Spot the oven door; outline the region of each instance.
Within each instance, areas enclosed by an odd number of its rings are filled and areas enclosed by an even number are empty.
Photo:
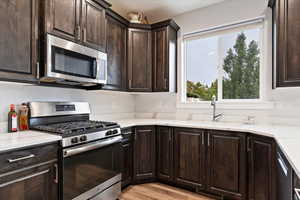
[[[116,200],[121,191],[120,157],[121,145],[120,141],[122,137],[119,136],[112,139],[106,139],[74,147],[68,148],[63,150],[63,200],[85,200],[94,198],[98,196],[106,196],[106,200]]]
[[[106,84],[107,74],[107,55],[97,50],[86,47],[82,45],[77,44],[73,42],[62,39],[48,34],[47,37],[47,62],[46,71],[44,79],[47,80],[47,79],[51,80],[51,78],[56,79],[67,80],[76,82],[89,83],[102,84]]]

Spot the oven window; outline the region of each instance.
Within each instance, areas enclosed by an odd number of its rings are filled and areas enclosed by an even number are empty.
[[[96,59],[91,57],[74,52],[54,46],[52,46],[52,71],[59,73],[70,75],[95,79],[96,77]]]
[[[113,145],[90,151],[64,158],[63,183],[63,190],[64,200],[70,200],[88,191],[110,179],[114,177],[120,173],[120,162],[119,164],[120,149],[121,147],[119,143]]]

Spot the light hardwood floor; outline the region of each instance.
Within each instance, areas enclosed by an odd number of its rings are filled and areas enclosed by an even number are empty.
[[[140,185],[130,186],[124,190],[119,198],[119,200],[214,200],[191,192],[174,187],[173,187],[159,183],[150,183],[148,184],[144,184]]]

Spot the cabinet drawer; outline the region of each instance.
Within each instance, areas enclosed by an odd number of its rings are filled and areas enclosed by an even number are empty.
[[[11,173],[7,173],[0,176],[0,199],[11,200],[42,200],[57,200],[58,194],[58,185],[57,166],[54,162],[49,164],[43,165],[37,167],[27,168],[15,171]]]
[[[55,159],[57,159],[58,145],[56,144],[52,144],[50,145],[34,147],[26,149],[19,150],[2,154],[0,154],[0,174],[2,174],[6,172],[15,170],[33,165],[49,161]]]

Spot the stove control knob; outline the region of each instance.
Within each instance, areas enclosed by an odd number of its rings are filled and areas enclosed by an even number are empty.
[[[87,141],[87,136],[81,136],[80,139],[81,142]]]
[[[106,136],[109,136],[113,134],[111,130],[106,132]]]
[[[71,143],[74,144],[78,143],[78,137],[75,137],[71,139]]]

